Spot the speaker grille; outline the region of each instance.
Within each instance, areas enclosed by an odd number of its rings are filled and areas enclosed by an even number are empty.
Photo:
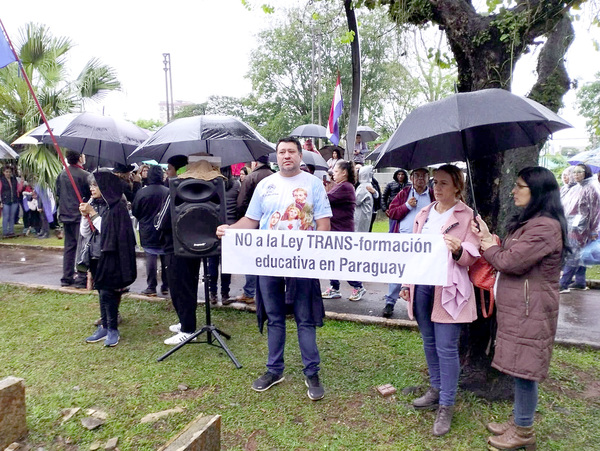
[[[175,224],[174,233],[183,249],[189,253],[199,256],[207,256],[218,255],[219,251],[220,240],[216,236],[216,228],[220,223],[218,214],[215,206],[208,204],[193,204],[186,207],[175,220]]]

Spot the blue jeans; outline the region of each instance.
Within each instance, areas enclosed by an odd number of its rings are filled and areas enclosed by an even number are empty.
[[[575,285],[582,287],[586,286],[586,266],[575,266],[565,265],[563,268],[563,274],[560,279],[560,289],[568,288],[572,280],[575,276]]]
[[[285,281],[284,277],[258,276],[258,282],[267,317],[268,345],[268,354],[267,369],[272,373],[279,375],[283,374],[284,368],[284,353],[286,334],[286,298]],[[297,328],[299,346],[304,367],[303,371],[306,376],[311,376],[319,372],[320,357],[316,342],[316,326],[311,315],[312,310],[310,305],[312,301],[311,296],[312,284],[297,284],[297,289],[294,295],[293,310]]]
[[[387,305],[388,304],[395,305],[398,299],[402,284],[389,284],[388,287],[388,292],[384,297],[384,299]]]
[[[460,372],[459,349],[459,340],[462,324],[458,323],[435,323],[431,321],[434,298],[434,286],[426,285],[416,285],[415,290],[413,308],[413,312],[418,324],[423,340],[423,345],[429,372],[431,386],[440,390],[440,405],[447,406],[454,406]]]
[[[255,295],[256,290],[257,276],[255,275],[246,275],[245,277],[246,281],[243,287],[243,291],[245,296],[250,297],[254,297]]]
[[[538,395],[538,383],[535,381],[514,377],[515,390],[514,397],[514,407],[513,411],[514,415],[514,421],[517,426],[524,427],[529,427],[533,425],[534,421],[534,416],[537,405]]]
[[[14,232],[15,216],[18,210],[19,204],[15,202],[11,204],[3,204],[2,213],[2,221],[3,235],[7,235],[15,233]]]

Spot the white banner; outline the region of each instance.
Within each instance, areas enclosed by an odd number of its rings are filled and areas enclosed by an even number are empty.
[[[386,283],[404,283],[438,285],[445,285],[447,281],[447,268],[449,253],[442,235],[300,231],[285,231],[228,229],[222,240],[222,272],[233,274],[244,274],[379,282]]]

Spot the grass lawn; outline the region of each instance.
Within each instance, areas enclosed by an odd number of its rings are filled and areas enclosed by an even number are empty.
[[[221,349],[203,344],[188,345],[159,364],[155,360],[170,348],[161,343],[169,334],[166,328],[176,319],[171,307],[165,303],[128,300],[122,303],[121,343],[115,348],[83,343],[98,315],[97,296],[27,290],[0,284],[0,379],[9,375],[25,378],[30,447],[48,450],[86,450],[96,441],[101,443],[118,436],[120,450],[156,450],[200,413],[222,415],[222,449],[243,450],[485,450],[485,423],[493,419],[504,420],[511,413],[511,403],[489,403],[459,391],[453,428],[447,436],[435,439],[430,433],[435,412],[416,412],[409,406],[413,396],[398,395],[386,400],[374,392],[377,385],[391,383],[398,388],[426,384],[426,366],[418,332],[329,320],[317,333],[322,359],[321,375],[327,391],[324,401],[312,402],[306,396],[293,320],[288,322],[286,381],[261,394],[250,390],[250,384],[264,369],[267,351],[266,335],[259,335],[254,314],[227,309],[214,309],[213,323],[233,336],[228,345],[244,367],[238,371]],[[599,351],[556,348],[550,378],[541,385],[537,431],[540,450],[597,450],[600,432],[600,355]],[[94,431],[85,430],[79,422],[91,408],[107,412],[106,423]],[[185,410],[152,423],[139,424],[144,415],[180,406]],[[76,407],[83,409],[63,424],[61,410]],[[205,309],[199,307],[199,319]],[[177,388],[184,383],[188,390]]]

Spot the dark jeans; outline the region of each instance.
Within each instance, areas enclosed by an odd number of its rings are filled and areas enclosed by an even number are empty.
[[[256,290],[257,276],[255,275],[246,275],[245,278],[245,283],[243,287],[243,291],[246,296],[249,297],[254,297],[255,295]]]
[[[77,272],[74,279],[76,256],[78,241],[80,238],[80,221],[76,222],[67,222],[63,223],[64,235],[63,264],[63,276],[61,279],[61,283],[70,284],[74,284],[81,287],[85,287],[87,284],[87,276],[85,272]]]
[[[217,293],[218,282],[219,268],[221,257],[219,256],[208,257],[208,267],[209,285],[209,289],[210,293]],[[221,296],[228,297],[229,295],[231,279],[231,274],[221,273]]]
[[[575,279],[575,285],[582,287],[586,286],[586,266],[575,266],[565,265],[563,268],[563,273],[560,279],[560,288],[564,289],[568,288],[574,276]]]
[[[121,291],[106,289],[98,289],[100,310],[102,325],[104,328],[118,330],[118,312],[122,294]],[[94,279],[98,263],[98,259],[91,259],[90,264],[90,270]]]
[[[533,425],[534,421],[534,415],[536,410],[538,397],[538,383],[535,381],[514,377],[515,388],[514,397],[514,421],[517,426],[524,427],[529,427]]]
[[[440,389],[440,405],[449,406],[454,406],[460,372],[459,349],[459,338],[463,324],[451,323],[435,323],[431,321],[434,298],[434,286],[424,285],[416,285],[415,290],[413,308],[413,312],[418,324],[423,340],[423,345],[429,372],[431,386]]]
[[[170,290],[171,298],[181,324],[181,331],[187,333],[192,333],[196,331],[196,315],[198,291],[199,275],[201,260],[200,258],[189,258],[179,257],[173,254],[165,254],[167,277],[170,282]]]
[[[160,257],[161,267],[161,273],[162,283],[161,288],[164,292],[169,289],[168,278],[166,268],[166,260],[165,255],[160,255],[150,254],[145,252],[146,269],[147,277],[147,288],[151,290],[155,290],[158,284],[157,273],[157,263],[158,257]]]
[[[284,352],[286,336],[286,296],[285,281],[284,277],[258,276],[258,283],[267,317],[268,343],[268,354],[267,369],[274,374],[282,375],[284,369]],[[303,371],[306,376],[311,376],[319,372],[320,357],[316,341],[316,326],[311,315],[312,311],[311,305],[313,288],[311,283],[298,283],[294,295],[293,310],[297,328],[299,346],[304,367]]]

